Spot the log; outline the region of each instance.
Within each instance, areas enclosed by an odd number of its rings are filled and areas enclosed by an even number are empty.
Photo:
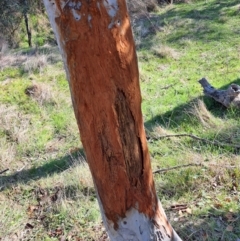
[[[240,108],[240,86],[236,84],[231,84],[228,88],[227,90],[219,90],[210,85],[210,84],[206,78],[203,78],[198,81],[201,85],[203,87],[203,91],[205,95],[210,97],[214,99],[223,105],[228,108],[231,107],[235,107]]]

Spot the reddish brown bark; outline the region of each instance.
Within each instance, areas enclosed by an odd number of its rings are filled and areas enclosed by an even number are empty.
[[[92,16],[91,27],[87,17],[76,24],[76,20],[68,12],[68,8],[57,21],[62,30],[62,38],[69,39],[66,44],[67,64],[72,67],[69,71],[71,78],[70,84],[72,92],[74,107],[79,126],[82,141],[93,177],[107,218],[116,223],[119,216],[124,216],[127,210],[138,203],[140,211],[152,216],[157,202],[152,176],[150,170],[150,162],[143,125],[142,115],[140,107],[141,103],[138,68],[133,39],[128,16],[121,20],[121,26],[114,26],[111,30],[107,27],[111,21],[105,8],[98,9],[94,1],[89,4],[85,1],[82,6],[82,11]],[[118,7],[126,13],[126,5]],[[69,38],[77,39],[71,42]],[[120,0],[118,4],[125,4]],[[69,29],[76,31],[69,33]]]
[[[134,208],[148,217],[150,225],[157,226],[154,230],[163,229],[167,239],[156,239],[159,240],[181,240],[179,239],[170,239],[175,235],[165,216],[164,212],[159,205],[154,185],[141,110],[141,98],[137,60],[134,43],[125,1],[121,0],[116,0],[118,6],[116,12],[113,7],[110,11],[104,4],[111,2],[115,5],[115,0],[109,1],[80,1],[44,0],[46,6],[54,5],[53,9],[48,13],[58,39],[58,43],[62,52],[69,81],[74,109],[80,132],[81,138],[103,210],[107,219],[113,222],[115,229],[118,228],[118,219],[125,216],[128,211]],[[111,11],[115,12],[115,16]]]
[[[150,166],[150,161],[143,124],[141,109],[141,101],[138,69],[133,38],[128,15],[120,13],[123,18],[120,26],[114,26],[111,30],[107,27],[111,21],[106,10],[102,7],[100,12],[94,0],[89,4],[84,0],[81,11],[92,16],[91,26],[87,17],[78,23],[66,9],[57,21],[62,31],[62,37],[66,41],[67,65],[71,67],[69,71],[74,107],[81,135],[81,139],[86,153],[87,158],[106,216],[115,223],[119,216],[123,217],[128,209],[138,204],[139,211],[153,217],[157,202]],[[120,9],[126,13],[126,7],[123,1],[119,1]]]

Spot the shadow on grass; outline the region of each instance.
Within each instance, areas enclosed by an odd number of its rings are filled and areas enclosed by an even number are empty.
[[[149,22],[149,27],[156,30],[153,35],[149,30],[149,35],[144,39],[147,40],[143,42],[140,47],[149,49],[152,46],[156,44],[155,41],[156,41],[153,37],[157,31],[162,31],[161,29],[168,29],[174,28],[175,32],[168,38],[168,42],[172,43],[176,43],[184,39],[196,41],[207,42],[211,41],[218,42],[222,40],[226,41],[230,37],[233,30],[230,28],[225,26],[224,23],[231,17],[239,15],[239,11],[237,7],[236,8],[230,8],[239,5],[239,0],[231,1],[225,0],[221,1],[216,0],[212,1],[201,1],[194,3],[189,4],[183,3],[178,4],[186,6],[179,8],[173,7],[166,12],[162,14],[156,15],[151,16],[145,19],[145,23]],[[196,5],[195,10],[191,5]],[[237,29],[233,31],[240,31]]]
[[[235,84],[240,85],[240,78],[238,78],[233,81],[232,82],[220,87],[220,89],[224,90],[228,88],[231,84]]]
[[[77,160],[81,162],[85,162],[85,156],[83,150],[84,149],[79,149],[70,154],[67,155],[59,159],[51,160],[47,162],[41,166],[37,167],[33,167],[27,170],[24,170],[18,171],[10,175],[0,175],[1,190],[0,191],[10,187],[18,183],[26,183],[33,180],[35,181],[45,177],[50,176],[56,173],[60,173],[68,169],[72,166],[76,164],[76,160]]]
[[[240,212],[222,211],[211,207],[206,215],[200,215],[194,217],[190,215],[182,216],[184,217],[174,218],[179,220],[178,222],[174,221],[171,223],[181,238],[186,241],[238,241],[240,237]],[[180,216],[177,213],[176,216]]]
[[[183,9],[176,12],[174,8],[165,14],[167,15],[160,16],[164,18],[167,17],[172,17],[177,16],[181,19],[189,19],[194,21],[198,21],[198,25],[197,28],[193,28],[195,31],[187,33],[187,35],[179,33],[177,36],[173,36],[169,41],[173,42],[177,41],[183,38],[193,39],[199,41],[221,41],[221,39],[225,39],[229,33],[230,29],[216,28],[215,24],[223,24],[226,20],[224,19],[224,15],[230,16],[234,16],[238,15],[237,7],[236,10],[231,10],[231,7],[236,6],[240,1],[230,1],[224,0],[226,1],[219,1],[203,2],[199,10],[194,9],[188,10]],[[193,27],[194,22],[190,21],[190,27]],[[224,8],[224,13],[223,11]]]
[[[197,167],[195,168],[189,168],[178,171],[170,171],[165,174],[158,174],[155,177],[156,188],[159,198],[165,200],[163,205],[170,222],[181,238],[185,241],[238,241],[240,237],[240,224],[239,187],[236,191],[235,183],[240,181],[239,174],[233,178],[234,173],[239,173],[239,168],[226,170],[226,172],[222,177],[227,179],[221,181],[217,186],[213,186],[214,180],[218,178],[216,173],[220,170],[201,169],[203,167]],[[178,205],[185,205],[184,209],[178,208],[174,209],[173,205]],[[157,179],[159,175],[164,181],[158,181]],[[183,201],[184,197],[188,197],[187,201]],[[222,165],[221,169],[225,172],[225,168]],[[177,204],[172,200],[178,200]],[[189,196],[193,199],[189,201]],[[224,197],[222,192],[224,188]],[[209,174],[205,174],[208,170]],[[232,207],[235,207],[233,212]]]
[[[192,106],[200,99],[204,102],[207,108],[214,116],[219,117],[223,116],[225,112],[226,113],[227,109],[219,103],[209,97],[204,96],[200,96],[200,97],[192,99],[192,100],[185,104],[183,104],[179,105],[171,110],[164,113],[165,114],[160,114],[155,116],[151,119],[150,120],[145,122],[145,126],[148,130],[153,131],[154,127],[158,126],[158,125],[162,126],[167,129],[174,129],[178,128],[181,124],[186,123],[189,125],[191,122],[194,128],[194,123],[192,118],[190,114],[188,113]]]
[[[189,103],[180,105],[176,107],[170,111],[165,112],[164,114],[155,116],[150,120],[146,122],[145,121],[145,125],[151,132],[156,125],[161,125],[169,129],[178,127],[181,123],[190,121],[189,122],[191,123],[192,119],[188,112],[189,109],[197,100],[202,99],[205,104],[207,108],[215,117],[222,118],[228,113],[228,109],[221,104],[217,102],[213,99],[209,97],[205,96],[202,96],[191,100]],[[220,89],[226,90],[230,85],[234,83],[240,85],[240,80],[239,78],[219,88]],[[236,115],[240,117],[240,110],[236,109],[234,111],[234,115],[232,118],[236,118]],[[228,118],[231,118],[231,116],[232,115],[228,115]],[[211,84],[211,79],[210,82]]]

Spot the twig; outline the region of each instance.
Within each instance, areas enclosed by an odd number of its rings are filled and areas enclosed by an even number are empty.
[[[188,236],[187,241],[189,240],[191,236],[192,236],[198,232],[202,231],[201,230],[200,228],[199,230],[197,230],[193,232]]]
[[[25,165],[19,169],[18,168],[17,172],[21,172],[27,165],[28,164]]]
[[[167,85],[159,89],[162,89],[160,90],[168,89],[175,85],[176,84],[169,84],[171,85]]]
[[[182,168],[188,167],[191,166],[204,166],[203,164],[199,163],[191,163],[189,164],[181,165],[167,168],[161,169],[159,169],[153,172],[153,174],[164,172],[171,170]]]
[[[175,205],[171,205],[170,210],[178,211],[181,210],[186,210],[187,208],[187,204],[179,204]]]
[[[189,137],[196,140],[211,144],[218,146],[225,147],[232,147],[238,149],[240,149],[240,145],[236,145],[227,143],[222,143],[218,141],[214,141],[202,138],[199,137],[192,134],[174,134],[170,135],[166,135],[155,137],[151,137],[151,139],[156,140],[162,139],[162,138],[179,137]]]
[[[0,171],[0,175],[8,171],[10,169],[8,168],[2,171]]]

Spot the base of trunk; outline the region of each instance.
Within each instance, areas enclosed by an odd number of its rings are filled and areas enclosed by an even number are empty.
[[[158,213],[160,213],[156,219],[151,219],[142,213],[139,213],[137,209],[132,208],[127,212],[125,218],[119,218],[117,224],[115,228],[113,222],[107,219],[103,212],[102,213],[104,223],[108,234],[111,241],[182,241],[182,240],[168,222],[165,214],[159,201],[159,208]]]

